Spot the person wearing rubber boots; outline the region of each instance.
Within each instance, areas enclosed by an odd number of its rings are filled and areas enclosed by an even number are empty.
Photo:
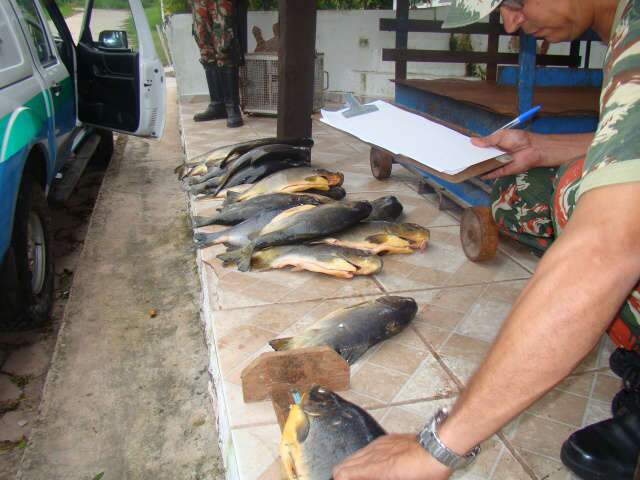
[[[418,435],[387,435],[379,438],[334,469],[334,480],[445,479],[474,460],[479,444],[497,432],[568,376],[607,332],[618,348],[610,358],[611,369],[622,378],[623,388],[614,399],[612,407],[613,418],[586,427],[570,435],[561,448],[561,461],[581,479],[640,480],[640,287],[640,0],[453,0],[443,28],[465,26],[486,17],[498,7],[507,33],[519,30],[550,42],[572,40],[591,27],[609,47],[604,61],[599,124],[594,135],[538,135],[519,130],[505,130],[471,142],[482,147],[495,146],[511,154],[512,161],[486,177],[494,179],[492,213],[502,232],[544,252],[536,271],[514,305],[489,352],[450,412],[439,411]]]
[[[238,11],[242,0],[193,0],[193,33],[201,55],[200,61],[204,68],[211,101],[205,111],[195,114],[194,121],[206,121],[227,118],[227,127],[232,128],[243,126],[243,122],[240,110],[239,89],[239,74],[238,70],[242,60],[243,53],[238,33],[240,29]]]

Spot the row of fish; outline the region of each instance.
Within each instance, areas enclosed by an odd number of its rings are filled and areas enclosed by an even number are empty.
[[[419,225],[397,222],[403,208],[399,201],[393,196],[382,197],[374,201],[339,201],[347,194],[342,187],[344,177],[342,173],[313,168],[308,165],[312,141],[305,139],[292,140],[288,143],[278,139],[263,139],[250,144],[239,144],[213,153],[196,165],[186,167],[180,173],[186,175],[193,193],[202,193],[211,189],[211,195],[224,196],[224,203],[217,213],[209,217],[194,217],[194,228],[216,224],[229,225],[227,229],[214,233],[197,232],[194,237],[197,247],[202,248],[222,243],[230,250],[217,256],[225,266],[236,264],[240,271],[260,270],[293,267],[293,270],[306,270],[345,278],[376,273],[382,269],[383,263],[379,255],[409,253],[425,248],[429,238],[429,231]],[[244,170],[286,160],[292,168],[282,169],[248,185],[235,183]]]

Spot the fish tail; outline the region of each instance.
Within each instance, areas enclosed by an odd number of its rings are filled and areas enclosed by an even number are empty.
[[[242,248],[222,253],[216,256],[223,262],[223,266],[228,266],[234,263],[238,265],[238,270],[243,272],[250,271],[251,267],[251,259],[254,248],[254,243],[250,243]]]
[[[291,349],[294,337],[287,337],[285,338],[274,339],[269,341],[269,345],[273,348],[274,351],[282,351]]]
[[[226,231],[219,231],[221,232],[209,233],[194,233],[194,241],[197,248],[204,248],[215,244],[222,243],[220,239]]]
[[[216,196],[220,193],[227,183],[228,179],[229,179],[229,175],[228,174],[223,177],[217,185],[217,187],[214,191],[214,196]],[[227,193],[227,199],[229,194],[230,192]]]
[[[239,197],[242,195],[238,192],[228,191],[226,195],[225,202],[224,200],[223,205],[226,205],[237,202]]]
[[[202,227],[210,225],[215,224],[215,223],[217,219],[217,215],[216,217],[215,215],[210,217],[194,216],[192,222],[194,228]]]

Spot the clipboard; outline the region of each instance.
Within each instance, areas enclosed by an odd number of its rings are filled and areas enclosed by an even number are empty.
[[[439,171],[413,159],[400,154],[395,154],[373,143],[364,141],[360,138],[350,133],[325,123],[327,125],[360,141],[381,152],[388,156],[391,161],[418,171],[423,171],[451,183],[461,183],[474,177],[482,175],[498,168],[511,161],[511,157],[507,154],[501,155],[475,164],[455,174],[450,174]],[[434,117],[424,112],[418,111],[394,102],[387,102],[391,105],[405,111],[421,117],[470,137],[475,135],[467,129],[443,120]],[[348,94],[347,98],[350,108],[346,113],[345,117],[349,117],[357,115],[367,115],[367,111],[360,112],[357,102],[351,94]],[[349,113],[354,109],[356,113]]]

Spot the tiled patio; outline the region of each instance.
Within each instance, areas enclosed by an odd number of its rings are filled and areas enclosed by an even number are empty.
[[[419,314],[409,328],[395,338],[371,349],[351,370],[351,389],[342,395],[370,411],[389,432],[416,432],[442,404],[451,404],[488,349],[508,311],[535,268],[536,258],[513,244],[503,243],[496,260],[478,265],[467,260],[459,244],[457,212],[440,211],[433,197],[419,194],[417,178],[396,166],[391,179],[379,183],[369,172],[369,147],[314,120],[312,165],[344,172],[348,199],[371,199],[390,194],[396,195],[405,207],[405,220],[430,227],[431,240],[425,252],[384,257],[384,270],[376,276],[343,280],[312,273],[282,271],[243,273],[223,268],[215,257],[223,247],[206,248],[198,253],[203,292],[202,310],[210,352],[210,370],[214,383],[212,395],[219,418],[220,439],[229,479],[282,479],[278,455],[280,431],[270,402],[244,404],[239,378],[243,368],[262,352],[270,351],[268,340],[297,333],[330,311],[368,297],[391,293],[412,296],[420,305]],[[589,356],[570,378],[486,443],[478,461],[470,469],[456,473],[455,479],[537,479],[562,480],[572,478],[559,461],[560,445],[574,429],[609,416],[609,403],[620,384],[606,367],[611,344],[604,338],[600,347]],[[206,104],[184,102],[180,105],[184,147],[187,158],[192,158],[215,147],[250,139],[275,135],[276,119],[245,116],[245,127],[229,130],[223,121],[195,124],[190,117]],[[209,215],[219,201],[191,199],[192,214]],[[205,227],[211,231],[221,227]]]

